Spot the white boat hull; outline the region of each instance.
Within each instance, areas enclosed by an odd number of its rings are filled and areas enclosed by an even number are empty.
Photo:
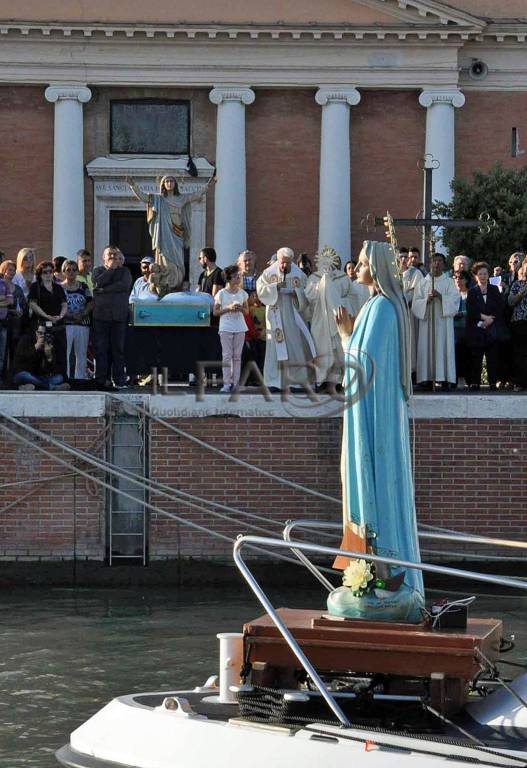
[[[527,744],[524,751],[499,749],[483,751],[471,746],[453,746],[453,742],[432,740],[364,730],[317,724],[294,729],[288,727],[242,723],[236,720],[237,706],[232,704],[233,720],[225,715],[225,704],[221,720],[199,715],[183,705],[191,691],[164,694],[183,706],[170,710],[164,706],[150,707],[138,703],[138,696],[126,696],[115,699],[70,735],[70,744],[56,754],[60,761],[71,768],[174,768],[179,765],[193,768],[243,768],[249,764],[252,768],[295,768],[330,768],[350,764],[357,768],[400,768],[403,757],[406,767],[437,768],[448,756],[450,766],[466,767],[466,758],[475,758],[492,765],[514,765],[519,768],[518,758],[527,760]],[[515,760],[508,760],[507,755],[514,756]]]

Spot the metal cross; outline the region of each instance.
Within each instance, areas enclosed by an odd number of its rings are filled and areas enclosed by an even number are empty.
[[[477,228],[482,233],[489,233],[496,223],[488,213],[483,213],[477,218],[471,219],[467,218],[459,219],[433,218],[432,213],[433,206],[432,191],[432,177],[433,171],[439,168],[439,161],[426,154],[421,163],[424,175],[424,216],[413,218],[392,218],[392,225],[420,227],[423,231],[423,243],[422,248],[424,264],[429,267],[430,248],[432,239],[432,231],[437,228]],[[371,225],[378,226],[385,224],[384,217],[372,217],[368,214],[362,222],[368,232]]]

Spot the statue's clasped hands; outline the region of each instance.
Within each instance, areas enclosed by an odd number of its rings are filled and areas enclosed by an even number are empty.
[[[353,330],[354,322],[355,318],[350,315],[345,307],[339,306],[335,313],[335,319],[340,337],[344,340],[350,336]]]

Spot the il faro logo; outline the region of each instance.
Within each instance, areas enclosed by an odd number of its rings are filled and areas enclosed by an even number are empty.
[[[243,404],[244,397],[249,395],[262,397],[265,402],[272,403],[279,399],[283,408],[289,415],[304,418],[332,417],[338,415],[362,399],[373,385],[375,374],[375,362],[365,351],[352,348],[346,352],[343,364],[333,365],[327,373],[328,381],[322,392],[309,382],[316,380],[317,364],[322,362],[322,356],[307,364],[290,363],[282,361],[279,366],[281,375],[281,388],[279,393],[274,395],[266,385],[261,372],[254,361],[249,361],[243,369],[238,385],[224,400],[228,403]],[[203,404],[212,393],[206,390],[208,377],[212,372],[221,374],[221,361],[196,361],[195,390],[195,400]],[[168,380],[168,369],[164,367],[159,377],[157,368],[152,368],[152,395],[166,395],[173,394],[176,385]],[[249,380],[257,383],[248,387]],[[182,390],[178,385],[178,393]]]

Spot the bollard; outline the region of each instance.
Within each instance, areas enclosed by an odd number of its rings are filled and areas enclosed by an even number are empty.
[[[229,689],[231,685],[239,685],[240,673],[243,662],[243,637],[242,633],[220,633],[216,635],[220,642],[219,685],[220,690],[219,703],[229,704],[236,703],[236,697]]]

